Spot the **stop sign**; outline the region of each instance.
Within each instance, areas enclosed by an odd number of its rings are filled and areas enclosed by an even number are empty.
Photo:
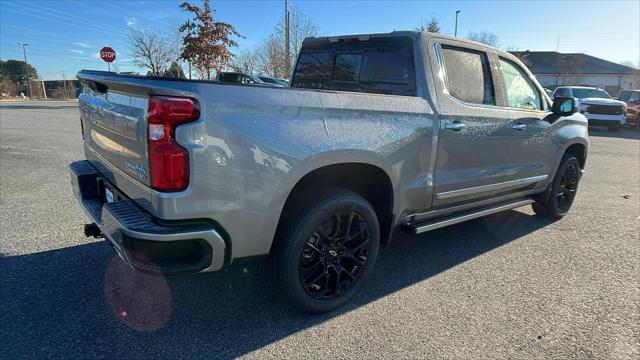
[[[100,56],[102,60],[109,63],[114,61],[116,58],[116,54],[114,50],[110,47],[103,47],[100,51]]]

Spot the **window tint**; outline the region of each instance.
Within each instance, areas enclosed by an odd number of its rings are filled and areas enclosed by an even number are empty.
[[[333,80],[340,81],[348,81],[357,82],[359,78],[360,74],[360,68],[362,57],[360,54],[336,54],[336,58],[335,63]]]
[[[360,80],[361,86],[364,92],[402,95],[415,95],[415,84],[414,67],[411,48],[403,46],[376,46],[371,48],[366,52],[363,61],[363,66],[362,75]]]
[[[539,91],[533,84],[526,73],[518,66],[510,61],[504,59],[500,59],[504,79],[507,102],[508,107],[534,110],[538,110],[542,109],[541,96]]]
[[[415,96],[415,76],[412,47],[410,41],[398,40],[393,41],[381,39],[367,42],[348,44],[326,44],[320,47],[303,49],[293,76],[292,87],[335,90]]]
[[[555,96],[564,97],[572,97],[571,90],[568,88],[558,88],[554,93],[554,98]]]
[[[300,55],[295,71],[292,86],[294,87],[318,89],[328,89],[330,80],[332,76],[334,55],[334,49],[304,49]]]
[[[460,100],[471,103],[480,104],[495,105],[495,99],[493,85],[487,55],[482,53],[455,47],[447,47],[443,46],[442,48],[447,76],[448,90],[451,95]]]

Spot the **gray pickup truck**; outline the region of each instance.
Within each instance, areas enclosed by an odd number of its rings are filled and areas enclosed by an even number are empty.
[[[572,205],[587,156],[588,140],[587,119],[577,111],[574,98],[555,97],[553,103],[526,67],[512,55],[483,45],[427,32],[396,32],[306,39],[287,88],[261,87],[202,81],[126,76],[106,72],[82,71],[78,74],[82,87],[79,104],[86,159],[70,164],[73,191],[93,222],[85,226],[86,236],[105,237],[127,264],[140,271],[163,274],[210,272],[250,260],[266,257],[273,280],[291,302],[309,312],[328,311],[349,302],[370,275],[382,244],[388,244],[394,231],[401,230],[416,234],[478,217],[531,204],[536,213],[556,220],[564,216]]]

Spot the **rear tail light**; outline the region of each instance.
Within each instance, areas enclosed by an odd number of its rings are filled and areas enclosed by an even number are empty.
[[[154,96],[149,99],[148,118],[148,143],[150,178],[150,184],[153,189],[165,192],[181,191],[187,188],[189,181],[189,156],[187,150],[176,143],[175,138],[175,130],[180,125],[197,120],[200,116],[199,103],[195,100],[186,98]]]

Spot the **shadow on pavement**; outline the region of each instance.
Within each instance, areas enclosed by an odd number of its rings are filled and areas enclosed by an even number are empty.
[[[4,344],[0,349],[0,358],[97,358],[228,358],[242,355],[383,297],[508,243],[549,224],[547,220],[516,211],[507,212],[442,229],[417,237],[397,233],[389,246],[383,248],[373,276],[359,296],[346,307],[324,315],[308,315],[297,312],[277,297],[266,278],[264,263],[231,267],[219,273],[165,278],[137,273],[127,269],[105,242],[98,242],[28,255],[0,257],[2,309],[0,336]]]
[[[625,127],[621,128],[618,132],[612,132],[608,131],[606,127],[589,126],[589,136],[600,137],[605,137],[627,139],[633,139],[640,140],[640,132],[634,129],[629,127]]]
[[[79,104],[75,103],[68,103],[70,104],[58,105],[41,105],[19,104],[4,104],[0,105],[0,109],[16,109],[35,110],[44,109],[49,110],[60,109],[77,108]]]

